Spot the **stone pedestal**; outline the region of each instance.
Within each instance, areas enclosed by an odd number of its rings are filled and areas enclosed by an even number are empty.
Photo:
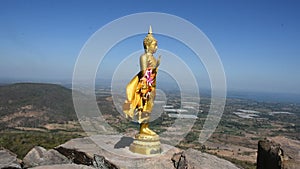
[[[152,136],[145,135],[141,134],[137,134],[133,142],[130,146],[129,149],[131,152],[140,154],[149,155],[161,154],[162,150],[161,149],[161,145],[159,140],[159,136],[158,135]]]

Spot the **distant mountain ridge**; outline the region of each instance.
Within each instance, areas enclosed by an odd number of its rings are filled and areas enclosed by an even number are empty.
[[[67,121],[78,120],[73,106],[72,97],[72,90],[56,84],[34,83],[17,83],[8,85],[0,86],[0,129],[4,129],[6,127],[38,127],[48,123],[63,123]]]

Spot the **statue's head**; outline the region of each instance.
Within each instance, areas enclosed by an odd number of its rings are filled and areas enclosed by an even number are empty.
[[[145,51],[146,52],[155,53],[157,49],[157,40],[154,38],[152,34],[152,30],[151,25],[148,32],[148,34],[145,38],[143,42],[144,47]]]

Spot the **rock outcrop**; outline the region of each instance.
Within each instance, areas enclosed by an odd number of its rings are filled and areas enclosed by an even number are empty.
[[[71,149],[67,148],[64,146],[60,146],[55,149],[64,155],[74,163],[87,166],[92,166],[98,169],[118,169],[118,167],[107,160],[103,156],[95,154],[92,157],[92,155],[80,150],[75,149]]]
[[[173,168],[171,160],[172,155],[176,152],[179,152],[180,150],[176,148],[167,152],[164,152],[164,155],[149,155],[151,156],[135,154],[128,150],[131,143],[127,137],[123,137],[118,135],[100,135],[96,136],[73,139],[55,148],[58,151],[66,156],[72,152],[74,154],[81,153],[85,154],[85,159],[90,159],[86,161],[92,161],[95,167],[99,166],[99,161],[104,161],[100,159],[105,156],[105,161],[107,161],[111,166],[125,169],[146,168],[158,168],[156,169],[165,168]],[[166,150],[171,148],[166,145],[164,147]],[[80,158],[80,156],[76,156]],[[76,151],[77,153],[73,152]]]
[[[66,156],[79,153],[82,156],[72,156],[82,159],[88,159],[87,162],[92,162],[94,167],[106,169],[114,168],[130,169],[147,168],[164,169],[168,168],[169,169],[206,169],[210,168],[239,169],[235,165],[230,162],[212,155],[191,149],[184,151],[177,148],[162,144],[162,148],[163,152],[159,155],[142,155],[133,153],[129,150],[129,146],[131,142],[128,142],[129,139],[124,139],[125,136],[109,135],[101,136],[99,135],[90,137],[74,139],[71,140],[62,145],[59,146],[55,149],[57,150]],[[123,140],[128,140],[125,142],[121,143]],[[115,146],[117,145],[123,145],[121,146]]]
[[[8,151],[4,150],[0,150],[0,169],[4,168],[17,169],[25,168],[42,169],[80,169],[90,169],[94,168],[99,169],[137,169],[142,168],[165,169],[208,169],[212,168],[233,169],[239,169],[235,165],[230,162],[212,155],[191,149],[184,151],[175,147],[163,144],[161,145],[162,153],[158,155],[144,155],[133,153],[128,149],[133,140],[129,137],[117,135],[98,135],[89,137],[73,139],[53,149],[47,150],[45,148],[37,146],[30,150],[24,158],[22,163],[17,159],[15,155]]]
[[[66,157],[61,154],[55,150],[51,149],[47,151],[45,148],[38,146],[36,146],[30,150],[26,155],[23,160],[24,167],[27,168],[32,167],[45,165],[64,164],[70,163],[70,160]]]
[[[87,155],[86,153],[79,151],[75,149],[68,149],[61,146],[54,149],[56,149],[56,150],[65,156],[69,159],[74,163],[77,164],[81,164],[89,166],[93,165],[93,159],[92,157]]]
[[[20,164],[20,160],[18,158],[17,160],[17,155],[6,149],[0,149],[0,167],[1,169],[3,168],[16,169],[20,169],[22,168]]]
[[[98,155],[95,154],[94,157],[93,166],[97,168],[98,169],[118,169],[120,168],[115,165],[111,163],[107,160],[106,161],[105,157]]]
[[[31,168],[32,169],[95,169],[94,167],[90,166],[83,165],[73,164],[54,164],[56,165],[51,165],[39,166]]]
[[[299,168],[300,164],[300,142],[295,140],[291,140],[283,137],[276,137],[272,138],[269,138],[264,140],[260,140],[258,143],[257,167],[257,169],[295,169]]]
[[[207,168],[215,169],[219,168],[226,169],[240,169],[230,162],[223,159],[221,159],[215,156],[192,149],[187,150],[180,153],[177,153],[173,155],[172,160],[176,169],[209,169]]]

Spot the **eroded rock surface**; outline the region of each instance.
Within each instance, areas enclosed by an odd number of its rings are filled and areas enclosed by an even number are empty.
[[[0,149],[0,168],[3,169],[1,168],[17,169],[21,169],[20,161],[21,160],[17,159],[17,155],[6,149]]]
[[[115,165],[111,163],[107,160],[106,161],[105,157],[98,155],[95,154],[94,157],[93,166],[98,169],[118,169],[120,168]]]
[[[72,164],[57,164],[55,165],[51,165],[39,166],[31,168],[32,169],[96,169],[93,167],[84,165]]]
[[[185,151],[165,144],[161,144],[162,153],[158,155],[144,155],[133,153],[129,150],[129,146],[132,142],[132,140],[125,136],[115,135],[98,135],[89,137],[73,139],[55,148],[48,151],[42,147],[35,147],[23,158],[24,167],[31,167],[35,169],[69,169],[74,168],[88,169],[92,168],[103,169],[137,169],[141,168],[162,169],[212,169],[216,168],[229,169],[239,169],[235,165],[230,162],[212,155],[198,151],[193,149],[189,149]],[[21,168],[20,164],[15,167],[17,168]],[[15,160],[16,162],[16,156],[13,156]]]
[[[30,150],[26,155],[23,160],[24,166],[25,168],[38,166],[47,165],[62,164],[66,164],[71,162],[68,158],[64,156],[55,150],[51,149],[50,150],[46,150],[45,148],[38,146],[36,146]]]
[[[89,137],[83,138],[73,139],[69,141],[64,144],[57,147],[56,150],[62,149],[66,152],[73,152],[73,154],[77,154],[74,151],[83,153],[91,160],[95,167],[98,167],[107,162],[107,166],[106,164],[105,167],[101,167],[104,169],[110,165],[114,169],[114,167],[118,168],[127,169],[151,168],[154,169],[170,169],[174,168],[181,169],[212,169],[210,168],[239,169],[235,165],[230,162],[212,155],[191,149],[184,151],[177,148],[162,144],[162,148],[163,152],[159,155],[141,155],[133,153],[129,151],[129,143],[122,143],[122,146],[115,146],[121,144],[120,141],[125,139],[124,137],[115,135],[98,136]]]
[[[235,166],[235,165],[228,161],[217,157],[216,156],[205,153],[193,149],[189,149],[180,153],[176,153],[172,158],[172,160],[176,169],[213,169],[217,168],[228,169],[239,169],[239,168]]]

